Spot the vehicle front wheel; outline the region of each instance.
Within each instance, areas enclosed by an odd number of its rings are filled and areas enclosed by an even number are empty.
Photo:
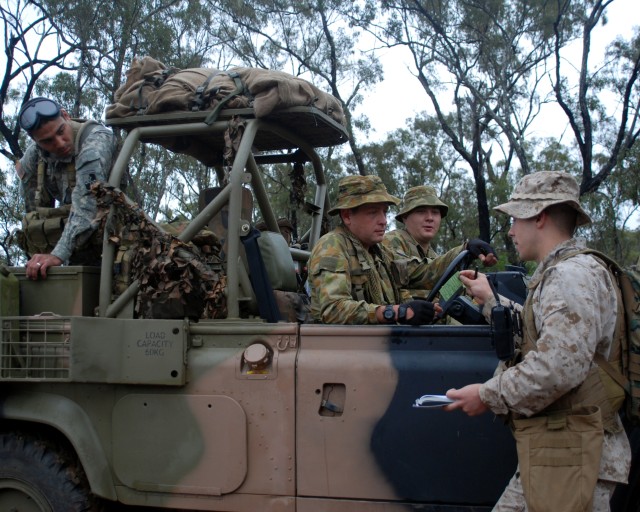
[[[84,473],[75,457],[66,454],[61,450],[46,442],[29,435],[13,433],[0,433],[0,511],[33,512],[85,512],[99,510],[89,490]]]

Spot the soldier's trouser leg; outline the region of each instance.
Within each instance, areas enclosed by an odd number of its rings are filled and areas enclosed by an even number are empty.
[[[609,503],[616,487],[617,483],[603,480],[598,480],[596,486],[594,493],[593,508],[593,512],[610,512],[610,507]]]
[[[520,479],[519,471],[516,471],[497,503],[493,509],[494,512],[522,512],[526,511],[526,504]]]
[[[519,476],[519,472],[516,472],[505,489],[498,502],[493,509],[494,512],[526,512],[527,508]],[[617,483],[603,480],[598,480],[594,491],[593,508],[593,512],[610,512],[609,503]]]

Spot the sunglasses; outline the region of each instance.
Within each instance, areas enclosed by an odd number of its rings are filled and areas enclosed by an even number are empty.
[[[57,117],[60,113],[60,106],[55,102],[46,98],[37,98],[30,101],[22,110],[19,117],[19,123],[22,129],[29,132],[39,127],[43,119],[46,120]]]

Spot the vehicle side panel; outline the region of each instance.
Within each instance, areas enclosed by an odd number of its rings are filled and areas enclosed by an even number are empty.
[[[516,467],[514,443],[508,428],[490,414],[472,419],[459,412],[447,413],[439,409],[413,408],[414,400],[424,394],[443,394],[450,388],[483,381],[491,376],[498,362],[491,344],[489,327],[437,326],[415,328],[372,326],[302,326],[297,373],[298,383],[296,407],[299,495],[382,500],[405,500],[425,503],[494,504]],[[332,413],[322,408],[320,403],[327,397],[344,408],[342,413]],[[344,397],[332,398],[331,392],[344,389]]]
[[[17,368],[11,368],[12,382],[3,382],[0,403],[8,403],[4,395],[14,396],[16,386],[24,393],[48,396],[47,403],[68,403],[95,431],[90,451],[79,441],[80,437],[74,428],[83,426],[62,410],[53,415],[44,408],[30,407],[29,421],[47,423],[69,437],[87,471],[92,488],[100,495],[129,504],[204,510],[262,510],[293,511],[295,491],[295,440],[294,419],[295,369],[298,325],[243,321],[201,322],[192,326],[184,338],[176,330],[188,327],[180,321],[139,321],[136,328],[127,328],[132,321],[123,319],[74,319],[74,330],[68,347],[52,360],[65,363],[48,378],[17,377],[26,374]],[[245,364],[245,349],[260,345],[269,355],[265,365],[254,369]],[[152,339],[170,339],[173,343],[160,353],[156,342],[150,350],[138,341]],[[93,470],[98,462],[94,453],[103,454],[102,471],[111,468],[110,480]],[[125,358],[135,358],[140,369],[134,383]],[[26,419],[5,406],[0,419]],[[98,354],[79,362],[76,353],[88,355],[93,347]],[[112,482],[113,488],[105,489],[104,482]]]

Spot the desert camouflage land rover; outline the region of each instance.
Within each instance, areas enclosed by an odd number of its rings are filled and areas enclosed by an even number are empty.
[[[306,260],[309,251],[283,248],[259,167],[264,163],[300,161],[312,162],[305,180],[315,186],[315,200],[306,206],[312,218],[305,240],[311,248],[319,236],[328,201],[322,163],[314,148],[343,143],[347,138],[342,126],[310,107],[294,107],[257,120],[249,110],[225,111],[211,124],[201,112],[136,117],[110,123],[129,132],[106,188],[105,242],[102,268],[76,267],[52,268],[47,281],[27,281],[21,268],[4,269],[1,276],[0,431],[0,512],[59,512],[99,510],[196,510],[246,512],[377,512],[490,510],[515,469],[515,448],[509,429],[490,414],[479,418],[413,405],[418,397],[489,378],[497,364],[496,345],[505,341],[463,298],[454,299],[449,312],[460,322],[423,326],[331,326],[296,321],[304,316],[295,299],[299,291],[294,262]],[[240,119],[244,131],[225,185],[202,202],[201,213],[177,236],[183,250],[206,227],[217,233],[223,259],[209,268],[220,281],[216,304],[224,304],[225,314],[197,318],[187,309],[181,318],[167,318],[152,300],[140,305],[140,294],[150,287],[144,278],[117,282],[126,258],[121,253],[122,239],[112,229],[119,207],[138,211],[115,189],[138,142],[157,142],[169,137],[184,148],[197,139],[221,162],[226,130]],[[514,271],[494,276],[500,292],[523,298],[523,277]],[[638,468],[629,487],[623,489],[616,510],[640,511]],[[247,194],[274,233],[256,236],[246,210]],[[464,254],[453,266],[465,264]]]

